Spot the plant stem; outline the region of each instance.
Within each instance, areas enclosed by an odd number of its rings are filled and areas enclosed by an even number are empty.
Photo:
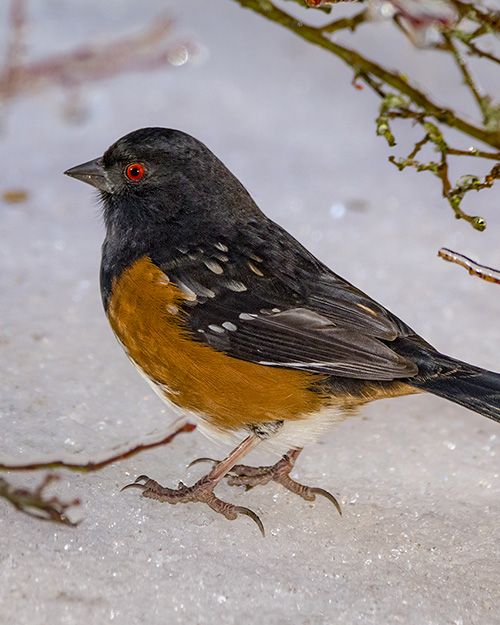
[[[428,115],[441,123],[454,128],[496,149],[500,149],[500,131],[489,131],[471,124],[457,116],[451,109],[439,106],[433,102],[422,92],[408,82],[401,74],[386,69],[364,57],[358,53],[333,41],[326,36],[322,28],[316,28],[303,23],[273,5],[270,0],[236,0],[243,8],[248,8],[285,27],[304,39],[331,52],[340,58],[347,64],[362,78],[365,73],[377,78],[399,92],[406,95]]]

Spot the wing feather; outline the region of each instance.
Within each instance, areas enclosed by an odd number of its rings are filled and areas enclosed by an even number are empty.
[[[418,370],[415,364],[391,349],[391,343],[399,337],[415,335],[411,329],[380,305],[323,265],[286,233],[273,250],[261,249],[257,255],[252,246],[246,246],[240,241],[233,246],[224,241],[225,260],[214,253],[219,244],[197,247],[195,251],[180,250],[177,259],[165,262],[160,255],[152,260],[186,293],[186,321],[195,338],[233,357],[272,367],[283,367],[343,377],[372,380],[389,380],[414,376]],[[286,247],[286,237],[292,240]],[[269,241],[264,235],[260,240]]]

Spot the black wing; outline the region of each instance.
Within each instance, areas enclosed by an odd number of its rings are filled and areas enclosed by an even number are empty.
[[[251,226],[231,241],[216,239],[188,248],[179,248],[167,258],[161,249],[151,258],[187,296],[186,308],[188,325],[197,339],[230,356],[272,367],[283,367],[350,378],[380,380],[409,377],[417,373],[417,365],[391,350],[391,342],[399,337],[414,335],[413,331],[380,305],[331,271],[316,259],[292,237],[273,222],[265,222],[268,232],[252,230]]]

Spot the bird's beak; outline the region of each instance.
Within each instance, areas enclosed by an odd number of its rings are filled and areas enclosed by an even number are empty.
[[[76,166],[65,171],[64,174],[89,184],[102,191],[113,193],[113,187],[109,180],[107,173],[102,163],[102,159],[98,158]]]

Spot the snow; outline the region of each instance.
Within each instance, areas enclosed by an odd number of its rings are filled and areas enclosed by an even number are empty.
[[[464,270],[436,258],[439,247],[450,247],[500,268],[498,189],[476,195],[464,207],[487,218],[488,228],[483,234],[454,219],[430,173],[399,172],[387,160],[389,148],[375,133],[376,97],[351,86],[352,73],[333,57],[229,0],[151,0],[140,5],[126,0],[71,2],[33,0],[30,4],[30,55],[35,58],[75,47],[90,37],[102,40],[144,27],[166,8],[175,16],[180,34],[201,44],[195,62],[159,71],[124,75],[82,88],[88,116],[77,126],[63,119],[65,95],[58,87],[6,106],[0,143],[2,162],[1,190],[23,188],[30,194],[25,204],[0,203],[0,382],[1,462],[25,463],[37,457],[85,463],[164,432],[175,418],[133,369],[113,337],[102,310],[98,286],[99,250],[104,233],[91,189],[62,175],[64,169],[98,156],[120,136],[140,126],[159,125],[183,129],[205,142],[245,184],[259,205],[332,268],[392,310],[444,352],[485,367],[499,370],[498,286],[468,276]],[[196,433],[180,435],[172,444],[136,455],[92,474],[58,470],[61,480],[49,488],[62,499],[80,498],[83,504],[68,514],[82,522],[75,528],[34,521],[0,499],[0,623],[134,623],[314,625],[327,624],[496,624],[499,610],[500,425],[430,395],[374,403],[303,452],[294,474],[302,482],[331,490],[343,507],[342,519],[326,499],[306,503],[273,484],[248,491],[220,484],[219,496],[257,511],[266,527],[265,540],[246,516],[230,522],[200,504],[170,506],[141,498],[138,490],[119,491],[143,472],[168,486],[196,481],[207,467],[199,464],[186,471],[187,463],[200,456],[220,457],[229,451]],[[451,103],[460,91],[460,76],[445,63],[428,65],[429,52],[413,50],[385,24],[365,43],[380,46],[382,56],[394,58],[436,85]],[[12,485],[34,487],[45,473],[1,473]],[[415,133],[399,125],[399,156],[408,155]],[[253,464],[275,460],[256,452],[249,459]]]

